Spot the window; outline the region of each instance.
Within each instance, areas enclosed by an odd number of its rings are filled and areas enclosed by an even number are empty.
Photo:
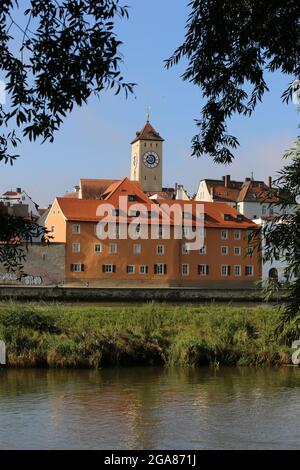
[[[226,246],[221,246],[221,255],[228,255],[228,247]]]
[[[262,208],[262,214],[264,217],[267,213],[267,209],[265,205],[263,205]]]
[[[191,213],[187,212],[183,212],[182,215],[183,219],[191,219]]]
[[[269,210],[269,215],[272,216],[274,215],[274,209],[271,207]]]
[[[189,275],[189,264],[182,264],[182,275]]]
[[[148,266],[144,265],[141,265],[139,270],[140,272],[140,274],[147,274],[148,272]]]
[[[199,250],[199,254],[202,255],[206,255],[207,251],[206,249],[206,245],[202,246]]]
[[[239,230],[235,230],[234,233],[234,240],[240,240],[241,238],[241,231]]]
[[[185,255],[189,254],[189,250],[187,245],[185,244],[183,244],[182,247],[182,254]]]
[[[80,251],[80,244],[78,243],[73,243],[72,246],[72,252],[75,253],[79,253]]]
[[[76,264],[71,264],[71,272],[75,272],[76,273],[80,272],[84,272],[84,264],[74,263]]]
[[[141,254],[141,244],[134,244],[133,247],[133,253],[136,254]]]
[[[189,236],[189,231],[190,231],[189,227],[182,227],[182,237],[184,238],[188,238]]]
[[[127,268],[127,273],[130,274],[134,274],[135,272],[135,266],[133,265],[128,265]]]
[[[72,233],[75,234],[80,234],[80,224],[73,224],[72,227]]]
[[[224,219],[225,221],[229,221],[231,218],[230,214],[224,214]]]
[[[112,239],[113,238],[115,237],[115,238],[119,237],[119,225],[115,225],[114,227],[113,225],[112,235],[113,235]]]
[[[55,233],[55,225],[52,225],[50,229],[51,233]]]
[[[234,247],[234,255],[236,256],[240,256],[241,254],[241,248],[239,247]]]
[[[45,261],[46,259],[46,255],[44,252],[42,255],[42,260]]]
[[[248,276],[253,276],[254,274],[254,269],[252,265],[248,265],[250,266],[246,266],[245,269],[245,275]]]
[[[234,275],[237,276],[241,276],[241,266],[239,265],[235,265],[234,268]]]
[[[102,266],[102,272],[105,273],[114,273],[116,272],[116,268],[115,265],[109,264],[105,264],[103,265]]]
[[[209,273],[209,266],[205,264],[200,264],[202,265],[198,265],[198,275],[203,276],[207,276]]]
[[[221,276],[229,276],[230,274],[230,266],[228,265],[221,265]]]
[[[166,228],[162,226],[159,226],[158,229],[158,237],[160,238],[164,238],[166,235]]]
[[[136,200],[136,196],[134,195],[128,195],[128,201],[132,202]]]
[[[206,236],[206,229],[204,227],[200,227],[199,230],[199,236],[203,238],[207,237]]]
[[[101,253],[102,251],[102,245],[100,244],[96,244],[95,243],[94,248],[95,253]]]
[[[221,239],[223,240],[227,240],[228,238],[228,230],[221,230]]]
[[[154,267],[154,274],[160,275],[164,275],[167,274],[167,265],[165,264],[155,264]]]
[[[25,196],[22,196],[22,201],[25,201],[26,197],[25,199]]]
[[[116,254],[117,252],[117,244],[112,243],[112,244],[109,245],[109,253],[112,254]]]
[[[157,245],[157,255],[164,255],[165,251],[165,249],[164,245]]]
[[[129,214],[128,212],[129,217],[138,217],[140,215],[140,211],[131,209],[129,209]]]
[[[246,256],[251,257],[253,256],[253,251],[254,251],[253,247],[247,247],[246,252]]]

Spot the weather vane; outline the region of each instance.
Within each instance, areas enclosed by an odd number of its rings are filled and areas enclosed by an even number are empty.
[[[148,106],[147,111],[147,121],[149,124],[150,120],[150,116],[151,108],[152,107]]]

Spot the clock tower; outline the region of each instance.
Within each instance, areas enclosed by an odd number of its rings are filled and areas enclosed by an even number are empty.
[[[164,140],[152,126],[148,120],[142,130],[136,133],[136,137],[131,143],[132,148],[131,163],[131,180],[139,182],[145,192],[158,192],[162,191],[162,170],[163,144]]]

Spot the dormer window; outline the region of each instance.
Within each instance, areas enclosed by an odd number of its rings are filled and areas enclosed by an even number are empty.
[[[237,215],[237,220],[238,222],[242,222],[243,220],[243,216],[241,215]]]
[[[224,214],[224,219],[225,221],[229,221],[231,217],[230,214]]]

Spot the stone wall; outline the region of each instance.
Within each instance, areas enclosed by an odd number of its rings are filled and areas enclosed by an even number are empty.
[[[12,284],[16,285],[21,284],[37,286],[58,284],[64,282],[65,268],[65,244],[60,244],[52,243],[48,246],[39,243],[35,243],[29,246],[26,255],[26,260],[24,264],[24,273],[27,275],[20,280],[18,280],[18,274],[7,273],[2,265],[0,263],[0,285]]]
[[[19,300],[71,301],[96,301],[115,302],[113,301],[138,302],[156,301],[167,302],[206,302],[210,301],[225,302],[258,302],[263,301],[263,295],[261,290],[257,289],[223,289],[167,288],[116,288],[52,287],[0,286],[0,300],[12,299]],[[286,290],[280,290],[273,300],[278,301],[283,300],[286,294]]]

